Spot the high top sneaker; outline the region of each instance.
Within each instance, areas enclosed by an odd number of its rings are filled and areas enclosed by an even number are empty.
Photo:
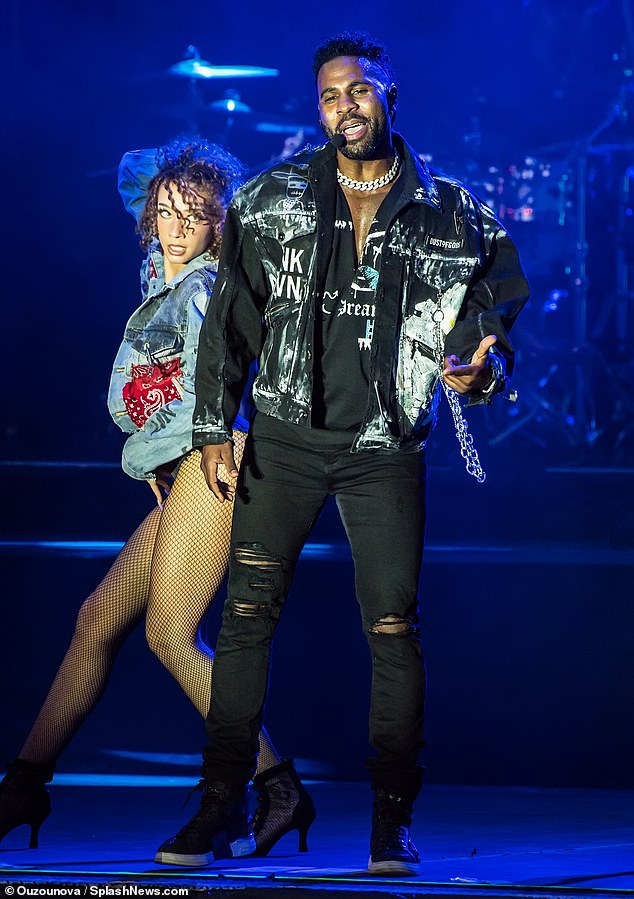
[[[368,870],[373,873],[401,876],[416,875],[419,869],[419,857],[418,852],[409,835],[412,818],[412,803],[403,798],[395,795],[378,786],[375,790]]]
[[[201,782],[203,792],[200,809],[186,825],[173,837],[164,842],[159,848],[154,860],[161,864],[203,867],[218,859],[246,856],[254,852],[256,848],[248,812],[246,787],[229,785],[223,782]]]

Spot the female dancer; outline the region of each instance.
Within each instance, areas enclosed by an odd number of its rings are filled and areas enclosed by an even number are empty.
[[[149,481],[158,503],[125,544],[105,578],[80,608],[73,639],[29,735],[0,785],[0,839],[20,824],[31,825],[30,847],[37,847],[39,827],[50,811],[50,797],[44,785],[52,779],[56,760],[102,696],[119,649],[134,627],[145,617],[148,643],[204,717],[208,710],[212,673],[212,654],[198,642],[198,626],[227,570],[232,504],[213,501],[200,468],[200,452],[191,448],[194,370],[199,328],[212,291],[226,209],[240,177],[240,163],[220,148],[201,142],[172,144],[159,152],[157,173],[150,179],[145,198],[143,178],[129,171],[122,194],[130,209],[140,214],[141,245],[149,251],[142,270],[143,303],[130,318],[114,364],[108,404],[115,421],[128,433],[121,464],[131,476]],[[254,820],[256,854],[264,855],[284,833],[297,829],[302,849],[316,812],[289,759],[281,763],[265,733],[261,733],[258,771],[254,780],[259,803]],[[243,453],[246,424],[233,433],[237,458]],[[135,154],[127,154],[121,166],[125,174],[127,158],[134,164]]]

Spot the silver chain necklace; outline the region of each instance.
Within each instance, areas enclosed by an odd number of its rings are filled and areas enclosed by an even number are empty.
[[[400,159],[398,154],[395,149],[393,163],[389,170],[382,176],[371,181],[360,181],[349,178],[342,173],[338,168],[337,171],[337,177],[338,183],[353,190],[366,192],[373,191],[390,183],[397,175],[400,164]]]

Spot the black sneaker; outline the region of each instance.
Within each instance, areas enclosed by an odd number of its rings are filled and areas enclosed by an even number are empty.
[[[375,793],[368,871],[375,874],[399,876],[416,875],[419,871],[419,854],[409,835],[412,815],[412,806],[403,799],[378,788]]]
[[[246,788],[233,786],[220,782],[204,783],[200,809],[178,833],[160,846],[154,859],[156,863],[196,867],[204,867],[218,859],[239,857],[249,855],[255,851],[256,846],[248,814]]]

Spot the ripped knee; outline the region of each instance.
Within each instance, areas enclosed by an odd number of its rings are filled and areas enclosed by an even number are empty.
[[[234,561],[239,564],[258,569],[263,572],[269,572],[276,571],[281,569],[281,563],[280,559],[269,552],[263,544],[257,543],[238,543],[234,549],[233,554]]]
[[[394,614],[386,614],[373,622],[369,629],[369,635],[402,636],[418,635],[419,630],[415,619]]]
[[[245,618],[257,618],[271,614],[271,601],[283,599],[284,587],[284,578],[281,559],[272,553],[262,543],[238,543],[232,550],[233,557],[231,589],[234,595],[229,601],[234,615]],[[246,598],[249,592],[253,598]]]
[[[270,608],[269,604],[241,599],[231,599],[230,604],[232,611],[237,617],[246,618],[259,618],[268,614]]]

